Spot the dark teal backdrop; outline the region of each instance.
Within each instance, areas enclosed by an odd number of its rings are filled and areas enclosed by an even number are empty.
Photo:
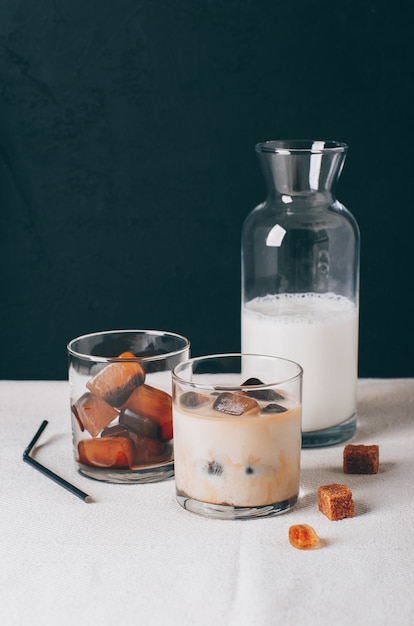
[[[193,354],[240,349],[240,235],[243,219],[264,198],[265,188],[254,151],[255,142],[277,138],[333,139],[347,142],[351,149],[336,193],[360,223],[362,241],[360,353],[360,375],[366,377],[414,376],[411,294],[413,282],[413,200],[411,196],[413,127],[412,75],[413,41],[409,1],[205,0],[2,0],[0,7],[0,91],[1,341],[0,378],[66,378],[66,341],[81,333],[112,328],[161,328],[185,334],[192,340]]]

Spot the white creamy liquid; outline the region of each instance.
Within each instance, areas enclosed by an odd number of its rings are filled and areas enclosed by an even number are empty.
[[[184,410],[178,399],[173,403],[175,478],[177,492],[193,499],[212,504],[235,506],[263,506],[279,503],[297,496],[299,489],[301,438],[301,406],[293,399],[279,402],[287,408],[286,412],[278,414],[248,414],[237,417],[214,411],[211,407],[214,396],[207,408],[203,407]]]
[[[242,313],[242,352],[277,356],[290,359],[300,364],[304,370],[303,379],[303,391],[302,430],[306,432],[323,429],[336,425],[350,418],[356,411],[357,360],[358,344],[358,310],[349,299],[331,294],[309,294],[300,295],[296,294],[285,294],[254,299],[246,304]]]

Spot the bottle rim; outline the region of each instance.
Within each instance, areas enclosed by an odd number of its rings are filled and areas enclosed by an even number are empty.
[[[318,154],[339,153],[343,153],[347,151],[348,147],[347,143],[330,140],[323,140],[296,139],[292,140],[271,140],[257,143],[255,147],[257,152],[271,153],[284,155],[291,154]]]

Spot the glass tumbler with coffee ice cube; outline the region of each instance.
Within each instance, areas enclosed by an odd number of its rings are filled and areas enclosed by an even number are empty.
[[[175,476],[177,500],[187,510],[209,517],[228,519],[244,519],[277,515],[289,509],[297,502],[299,488],[301,440],[301,411],[302,369],[297,363],[277,357],[239,354],[220,354],[190,359],[173,368],[173,409]]]
[[[88,477],[108,482],[119,483],[153,482],[171,477],[174,473],[172,419],[171,370],[175,365],[189,357],[189,342],[185,337],[171,332],[147,330],[120,330],[101,332],[85,335],[72,340],[68,345],[71,418],[75,462],[80,472]]]

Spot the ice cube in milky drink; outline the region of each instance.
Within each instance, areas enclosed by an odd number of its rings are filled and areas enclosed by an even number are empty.
[[[242,313],[242,350],[246,353],[256,353],[272,355],[292,360],[300,364],[304,370],[303,379],[303,406],[302,427],[304,432],[328,428],[346,420],[354,414],[356,406],[357,364],[358,338],[358,311],[354,304],[346,298],[329,294],[310,294],[284,294],[254,299],[246,304]]]
[[[301,426],[301,408],[299,403],[286,393],[265,398],[259,394],[270,390],[263,389],[250,392],[228,391],[217,394],[205,392],[186,392],[177,398],[173,408],[175,469],[175,479],[178,494],[196,500],[213,504],[245,507],[254,506],[263,506],[282,502],[296,497],[299,489]]]

